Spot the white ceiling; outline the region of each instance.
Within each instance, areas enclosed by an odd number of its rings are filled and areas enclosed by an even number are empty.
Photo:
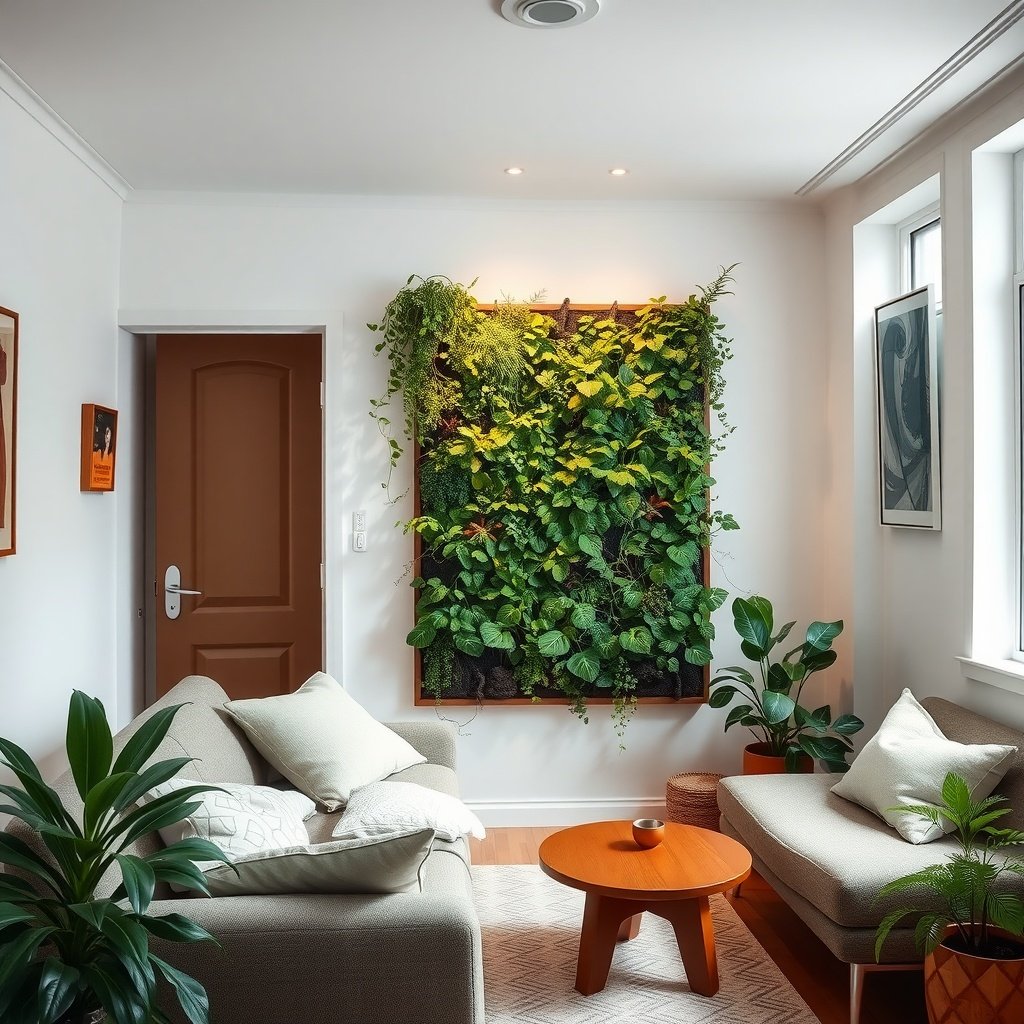
[[[1012,23],[1024,6],[999,0],[604,0],[598,17],[578,27],[549,31],[518,28],[502,20],[494,0],[0,0],[0,58],[136,189],[483,196],[759,199],[789,197],[923,82],[1003,10]],[[823,183],[816,195],[871,168],[924,125],[1024,52],[1024,18],[1020,18],[891,128]],[[519,179],[501,173],[510,164],[527,168]],[[631,169],[627,178],[610,178],[613,165]]]

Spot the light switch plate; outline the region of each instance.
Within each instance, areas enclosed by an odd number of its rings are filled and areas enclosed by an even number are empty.
[[[365,531],[357,531],[353,533],[353,550],[357,552],[365,552],[367,549],[367,536]]]

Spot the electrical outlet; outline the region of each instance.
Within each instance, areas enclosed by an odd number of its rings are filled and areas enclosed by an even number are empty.
[[[357,531],[353,533],[353,550],[357,552],[365,552],[367,549],[367,536],[365,530],[363,531]]]
[[[358,533],[366,531],[366,512],[362,510],[353,513],[353,532]]]

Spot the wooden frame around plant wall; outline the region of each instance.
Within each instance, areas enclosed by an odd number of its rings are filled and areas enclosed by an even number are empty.
[[[17,388],[18,375],[19,314],[0,306],[0,556],[14,555],[16,551],[16,528]]]
[[[440,705],[451,706],[476,706],[482,702],[477,698],[461,697],[436,698],[422,693],[423,669],[423,649],[413,648],[414,666],[414,705],[423,707]],[[703,695],[676,698],[671,696],[641,696],[636,698],[637,704],[654,705],[693,705],[707,703],[710,687],[711,665],[702,666]],[[570,699],[564,696],[543,696],[537,697],[488,698],[483,702],[488,707],[496,706],[517,707],[533,705],[569,705]],[[420,446],[414,439],[412,452],[414,465],[413,498],[415,516],[421,515],[420,490]],[[585,314],[589,313],[608,312],[612,303],[568,303],[568,309]],[[702,560],[702,582],[705,587],[710,586],[710,551],[704,550]],[[541,304],[531,304],[530,310],[551,315],[567,304]],[[422,539],[418,533],[414,533],[414,565],[419,566],[422,554]],[[587,705],[613,705],[614,697],[587,696]],[[613,307],[623,312],[635,312],[650,304],[631,304],[615,303]],[[482,311],[493,311],[497,303],[479,303],[476,307]],[[705,426],[710,430],[710,408],[705,400],[704,413]],[[413,608],[418,598],[418,593],[413,590]],[[710,504],[710,491],[707,495]]]

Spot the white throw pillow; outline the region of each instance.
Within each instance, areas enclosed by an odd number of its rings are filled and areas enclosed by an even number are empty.
[[[890,710],[875,736],[870,739],[846,773],[831,789],[836,795],[861,805],[887,822],[906,840],[915,844],[929,843],[954,829],[948,820],[941,829],[920,816],[891,810],[895,807],[923,804],[942,804],[941,791],[946,774],[953,771],[965,779],[973,799],[979,800],[991,794],[1010,766],[1018,748],[999,744],[963,744],[947,739],[929,714],[917,701],[909,689],[904,689],[900,698]]]
[[[219,790],[197,795],[193,801],[201,801],[201,806],[187,818],[159,830],[160,837],[167,846],[183,839],[197,837],[209,840],[232,858],[309,843],[309,837],[303,822],[315,813],[315,803],[302,793],[266,787],[229,783],[216,783]],[[140,803],[147,804],[159,797],[188,786],[196,785],[196,781],[176,778],[155,787],[142,797]]]
[[[485,838],[485,830],[478,817],[459,799],[414,783],[381,781],[358,789],[352,795],[332,834],[335,839],[381,836],[416,828],[432,828],[439,838],[452,842],[468,833],[479,839]]]
[[[354,789],[381,780],[394,773],[427,761],[410,744],[373,718],[330,676],[322,672],[314,674],[294,694],[232,701],[224,705],[262,755],[290,782],[331,812],[345,805]]]
[[[204,873],[211,896],[295,893],[398,893],[421,891],[421,869],[431,850],[435,832],[428,829],[382,837],[345,840],[252,854],[235,861],[233,867],[219,864]]]

